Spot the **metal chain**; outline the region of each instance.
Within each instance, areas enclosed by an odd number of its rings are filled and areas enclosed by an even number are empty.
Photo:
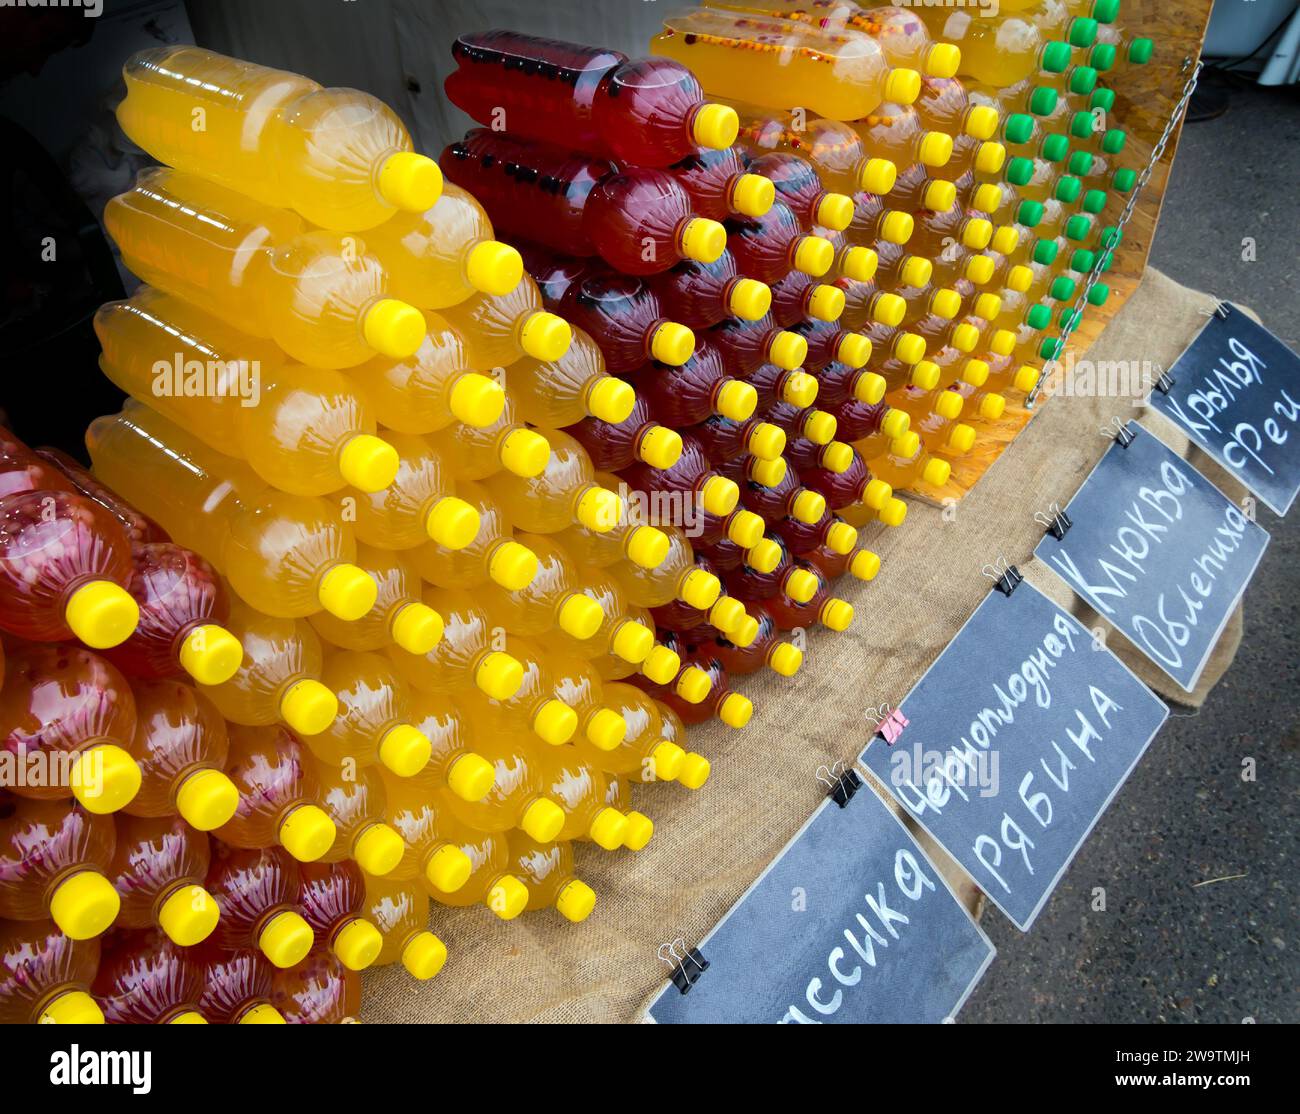
[[[1118,236],[1129,221],[1144,188],[1150,178],[1183,114],[1196,87],[1203,63],[1198,60],[1182,91],[1182,95],[1172,111],[1146,165],[1140,174],[1115,227],[1117,234],[1114,242],[1099,254],[1083,288],[1079,294],[1058,340],[1057,356],[1045,363],[1035,384],[1026,397],[1025,409],[1033,409],[1045,381],[1058,365],[1066,344],[1086,309],[1088,296],[1100,278],[1106,261],[1118,246]]]

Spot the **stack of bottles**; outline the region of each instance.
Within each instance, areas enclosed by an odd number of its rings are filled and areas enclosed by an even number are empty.
[[[708,0],[697,10],[667,17],[650,49],[692,68],[707,93],[737,110],[741,148],[750,168],[796,154],[813,166],[825,186],[852,197],[852,215],[842,227],[816,220],[810,230],[835,244],[835,285],[845,297],[840,327],[863,333],[872,343],[865,369],[885,381],[887,403],[911,417],[907,430],[859,439],[851,418],[840,427],[878,478],[896,487],[933,492],[947,482],[954,461],[973,450],[1011,401],[1024,397],[1062,350],[1061,331],[1077,325],[1076,299],[1090,273],[1108,271],[1121,234],[1114,221],[1136,183],[1136,172],[1122,163],[1127,136],[1114,117],[1155,48],[1152,41],[1124,31],[1119,0],[1015,0],[992,7],[878,6],[846,0]],[[1089,291],[1088,304],[1103,305],[1110,291],[1102,280]],[[857,525],[871,517],[855,510],[844,517]]]

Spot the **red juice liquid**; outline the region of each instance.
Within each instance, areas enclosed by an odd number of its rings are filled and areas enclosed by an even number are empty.
[[[54,491],[72,492],[76,490],[64,474],[51,464],[30,453],[25,452],[0,459],[0,499],[29,492]]]
[[[45,1010],[59,998],[71,993],[87,995],[99,965],[101,946],[99,938],[77,941],[65,935],[51,920],[0,922],[0,1024],[39,1024]]]
[[[831,321],[837,320],[842,314],[844,299],[842,293],[837,293],[837,287],[822,283],[811,276],[798,271],[792,271],[772,286],[772,300],[771,311],[774,319],[782,328],[790,328],[808,319]]]
[[[750,161],[748,171],[763,176],[773,183],[778,199],[789,208],[805,232],[825,224],[826,213],[822,209],[822,204],[829,195],[811,163],[799,156],[781,152],[769,152]]]
[[[586,449],[595,468],[600,471],[618,471],[630,466],[640,459],[640,449],[644,438],[653,431],[664,429],[652,416],[650,403],[638,391],[638,396],[628,417],[617,424],[590,416],[565,430]],[[680,440],[675,433],[671,436],[680,446]],[[671,449],[663,460],[673,456]]]
[[[299,900],[303,915],[315,933],[317,946],[328,945],[345,926],[360,916],[365,903],[365,885],[363,872],[354,860],[347,859],[334,863],[299,863],[300,883]]]
[[[760,215],[771,206],[774,189],[763,181],[757,184],[766,187],[766,198],[749,199],[751,185],[740,149],[734,146],[720,149],[698,149],[671,165],[668,170],[690,197],[694,211],[700,215],[721,222],[733,216],[748,214],[751,210]]]
[[[75,875],[92,871],[107,880],[117,838],[112,816],[91,814],[79,806],[61,801],[28,799],[0,792],[0,918],[15,920],[36,920],[51,916],[50,904],[58,888]]]
[[[738,269],[744,275],[771,285],[781,280],[790,270],[807,268],[809,273],[819,277],[829,269],[832,254],[827,254],[821,261],[808,262],[805,245],[816,245],[819,239],[806,232],[791,209],[781,202],[776,202],[768,212],[760,217],[735,218],[728,222],[728,248],[735,257]]]
[[[656,340],[664,326],[671,324],[652,289],[643,280],[602,269],[584,276],[570,285],[558,311],[573,324],[586,331],[600,346],[608,373],[620,375],[633,371],[656,357]]]
[[[640,397],[645,397],[655,419],[665,426],[676,428],[693,425],[724,409],[733,417],[743,421],[752,414],[756,403],[755,391],[726,373],[724,360],[716,345],[703,341],[686,363],[678,367],[654,363],[628,378]]]
[[[257,948],[262,933],[275,918],[288,913],[301,916],[298,903],[300,880],[298,864],[289,853],[278,848],[237,849],[218,842],[213,848],[212,862],[205,885],[220,906],[221,916],[216,930],[210,939],[227,949]]]
[[[682,260],[666,271],[650,277],[650,283],[664,312],[673,320],[693,329],[706,329],[730,317],[754,319],[754,311],[762,309],[756,316],[761,317],[770,305],[770,291],[764,294],[765,285],[740,275],[735,259],[730,252],[725,250],[714,262],[706,263],[695,260]]]
[[[236,1024],[253,1009],[271,1007],[274,968],[257,952],[250,949],[226,950],[207,941],[193,951],[202,971],[203,986],[198,1003],[199,1012],[212,1024]]]
[[[727,372],[738,378],[748,378],[765,363],[776,362],[783,368],[795,368],[803,365],[804,346],[798,343],[793,344],[790,358],[775,360],[773,355],[778,355],[790,334],[778,327],[770,314],[755,320],[729,318],[719,323],[708,331],[708,338],[716,342],[722,353]]]
[[[182,889],[202,885],[210,866],[210,849],[207,835],[192,828],[179,815],[150,818],[123,815],[116,819],[117,843],[108,874],[122,902],[115,926],[130,929],[152,929],[158,926],[158,913],[163,902]]]
[[[591,259],[562,254],[532,242],[516,241],[515,245],[521,256],[525,270],[533,279],[537,286],[546,310],[556,313],[569,287],[591,271],[593,264]]]
[[[276,971],[273,977],[272,1003],[288,1024],[339,1024],[354,1019],[360,1008],[361,985],[359,973],[348,970],[329,950],[317,949],[299,964],[287,970]]]
[[[199,1013],[198,1001],[202,992],[202,969],[189,949],[176,946],[159,931],[137,930],[115,934],[104,946],[97,975],[92,985],[92,993],[103,1010],[106,1022],[113,1024],[156,1024],[172,1022],[182,1015]]]

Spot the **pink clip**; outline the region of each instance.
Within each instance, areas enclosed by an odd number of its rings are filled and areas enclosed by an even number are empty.
[[[910,722],[899,709],[895,708],[882,720],[879,729],[879,733],[889,745],[893,745],[901,735]]]

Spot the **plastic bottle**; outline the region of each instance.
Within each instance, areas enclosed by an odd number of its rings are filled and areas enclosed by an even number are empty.
[[[600,348],[608,371],[618,375],[634,370],[650,360],[674,366],[685,364],[695,347],[695,339],[690,329],[667,318],[653,291],[643,279],[605,269],[592,269],[568,287],[560,306],[565,317],[590,335]]]
[[[276,971],[273,977],[273,1005],[281,1012],[287,1024],[341,1024],[354,1022],[361,1004],[361,986],[359,974],[349,970],[329,951],[319,948],[291,969]]]
[[[951,464],[926,452],[919,436],[911,431],[890,441],[888,452],[873,461],[873,470],[878,478],[898,489],[911,487],[921,482],[933,487],[942,487],[947,481],[951,472]]]
[[[383,820],[386,804],[384,785],[377,768],[363,767],[354,770],[320,762],[316,762],[317,801],[336,826],[336,835],[332,847],[316,862],[335,863],[349,858],[354,859],[370,874],[381,876],[391,871],[401,859],[404,849],[400,834]]]
[[[501,920],[512,920],[524,911],[527,901],[527,887],[510,871],[505,829],[499,829],[492,832],[477,831],[450,818],[443,818],[441,830],[446,837],[461,848],[473,865],[471,875],[464,885],[449,894],[430,887],[430,896],[441,904],[459,907],[466,907],[482,903]]]
[[[730,728],[741,729],[747,725],[754,711],[752,702],[742,694],[731,689],[725,668],[716,656],[710,656],[698,648],[686,660],[697,669],[702,670],[711,682],[709,691],[701,701],[687,700],[674,689],[646,686],[661,701],[675,712],[686,725],[704,722],[715,716]]]
[[[77,461],[62,451],[50,448],[43,448],[35,451],[37,457],[54,465],[74,487],[78,491],[107,509],[123,526],[132,545],[170,541],[170,537],[164,529],[100,481]]]
[[[677,599],[701,610],[708,610],[716,601],[721,589],[718,577],[697,566],[690,542],[680,528],[662,523],[659,530],[669,541],[668,551],[661,562],[650,569],[632,562],[612,564],[609,570],[632,603],[644,607],[656,607]]]
[[[586,594],[573,558],[553,537],[535,534],[519,534],[517,540],[536,556],[538,561],[535,574],[523,588],[508,591],[497,585],[486,586],[481,600],[493,623],[519,635],[534,637],[545,633],[555,625],[576,639],[587,639],[596,633],[606,618],[599,603]]]
[[[427,796],[443,788],[469,801],[481,799],[492,786],[493,776],[491,765],[472,749],[470,733],[455,702],[449,697],[430,694],[412,689],[410,693],[411,723],[431,742],[432,750],[428,764],[409,778],[401,779],[381,769],[391,802],[394,783],[398,781]]]
[[[747,172],[744,158],[739,148],[730,146],[720,149],[698,149],[672,164],[668,170],[689,195],[695,212],[702,216],[721,222],[733,216],[761,217],[769,210],[776,198],[775,186],[771,180],[758,174]]]
[[[578,714],[555,695],[555,681],[544,661],[544,651],[540,645],[514,635],[504,638],[505,651],[522,665],[521,683],[515,692],[504,698],[488,697],[479,692],[467,691],[461,699],[460,706],[464,714],[474,720],[474,737],[501,736],[517,740],[521,747],[534,736],[555,747],[569,742],[578,726]]]
[[[464,851],[442,832],[451,820],[447,800],[449,796],[411,779],[401,779],[385,776],[387,795],[387,820],[403,839],[404,853],[398,864],[383,878],[401,881],[422,880],[421,894],[427,894],[426,886],[447,894],[465,885],[474,867]],[[375,881],[372,875],[367,882]]]
[[[803,363],[803,368],[811,373],[818,372],[830,362],[837,361],[857,368],[864,367],[872,351],[872,344],[869,338],[859,333],[845,331],[834,322],[818,320],[804,320],[795,324],[792,331],[803,337],[808,343],[808,352]]]
[[[571,340],[571,329],[566,321],[543,308],[540,292],[531,278],[525,275],[509,293],[497,296],[477,294],[453,306],[444,308],[439,315],[455,331],[472,367],[484,373],[495,367],[506,367],[527,354],[541,360],[554,360],[563,355]]]
[[[750,320],[729,318],[710,329],[706,335],[710,341],[715,341],[724,359],[726,372],[738,378],[747,378],[766,363],[771,363],[784,370],[793,370],[801,367],[807,354],[807,342],[798,334],[777,328],[771,315],[767,314],[761,318]]]
[[[604,471],[620,470],[639,460],[661,467],[669,467],[680,458],[682,447],[681,435],[656,420],[647,392],[638,394],[629,414],[620,422],[614,423],[591,417],[586,418],[565,430],[587,451],[595,468]],[[663,373],[667,382],[677,382],[679,378],[662,367],[647,372],[643,379],[653,387],[658,385],[655,379]],[[698,407],[702,386],[693,400]],[[712,386],[720,390],[724,384],[715,381]],[[687,372],[682,378],[691,378]]]
[[[349,622],[323,611],[309,617],[310,624],[322,639],[342,649],[361,651],[379,650],[393,643],[411,653],[427,653],[442,635],[442,618],[420,601],[420,578],[410,552],[399,552],[358,544],[356,554],[357,564],[378,586],[378,596],[375,606],[359,619]]]
[[[480,123],[495,125],[503,109],[510,129],[535,138],[631,165],[666,166],[688,155],[695,147],[727,148],[735,141],[735,113],[705,101],[698,81],[687,68],[657,59],[630,60],[619,52],[524,35],[515,31],[496,30],[459,36],[451,49],[458,68],[445,81],[446,96]]]
[[[555,840],[566,842],[577,839],[589,840],[604,850],[613,851],[621,847],[627,828],[626,816],[605,802],[606,789],[605,778],[599,770],[586,763],[570,748],[535,748],[533,754],[548,798],[558,803],[564,812],[564,823]]]
[[[725,230],[718,222],[694,214],[689,195],[667,171],[634,166],[618,172],[612,163],[483,129],[476,129],[445,149],[440,160],[447,177],[474,194],[483,203],[498,229],[508,235],[532,239],[557,251],[581,257],[598,255],[618,271],[633,275],[656,274],[685,258],[713,262],[725,248]]]
[[[757,629],[753,631],[753,637],[744,648],[723,637],[716,638],[706,645],[705,653],[718,659],[731,675],[741,675],[755,672],[766,667],[783,677],[793,677],[798,673],[804,658],[803,651],[791,642],[782,640],[770,615],[762,610],[752,620]]]
[[[655,420],[670,429],[693,425],[716,413],[736,421],[744,421],[753,414],[757,405],[757,393],[751,385],[726,374],[723,358],[716,345],[706,341],[701,343],[694,355],[679,368],[653,363],[629,378],[639,397],[644,397]]]
[[[361,868],[354,862],[346,860],[333,863],[304,864],[300,868],[300,902],[304,918],[313,931],[318,946],[327,948],[350,971],[359,971],[368,967],[376,960],[383,946],[383,938],[378,928],[363,915],[366,901],[365,881]]]
[[[784,594],[777,594],[753,604],[752,611],[761,624],[763,614],[768,615],[779,630],[810,629],[817,623],[837,633],[847,629],[854,617],[854,608],[845,601],[831,595],[825,578],[816,572],[820,581],[818,590],[809,601],[801,603]]]
[[[313,946],[314,933],[302,915],[298,902],[300,885],[299,865],[288,852],[277,848],[237,849],[218,843],[213,846],[212,862],[205,886],[217,901],[221,914],[213,940],[228,949],[256,947],[276,968],[288,968],[300,963]]]
[[[626,725],[620,716],[605,705],[603,682],[592,660],[584,659],[571,641],[553,634],[544,643],[555,695],[578,714],[578,726],[573,739],[605,751],[611,749],[623,741],[626,734]],[[674,661],[672,672],[677,672],[678,663]]]
[[[726,250],[710,264],[692,260],[682,260],[667,270],[648,278],[665,314],[691,329],[705,329],[729,317],[755,321],[769,311],[771,297],[766,285],[753,278],[741,276],[734,257]]]
[[[792,210],[778,201],[765,215],[729,221],[727,245],[741,273],[770,285],[779,281],[792,269],[820,278],[828,272],[835,259],[834,246],[821,236],[805,232]]]
[[[649,816],[631,807],[632,801],[629,779],[620,775],[609,775],[607,779],[607,788],[606,799],[607,803],[622,810],[629,821],[624,840],[624,847],[630,851],[637,852],[644,849],[652,838],[655,828],[654,823]],[[707,761],[697,754],[696,757],[707,765]]]
[[[737,143],[757,156],[772,151],[801,156],[813,166],[825,187],[850,196],[860,190],[881,195],[889,193],[896,181],[897,169],[892,161],[867,151],[859,134],[845,123],[820,117],[794,119],[791,114],[740,102],[733,102],[742,122]]]
[[[456,481],[478,481],[494,475],[503,470],[525,477],[537,476],[545,467],[550,449],[546,439],[536,431],[525,427],[520,421],[512,398],[507,394],[499,417],[488,425],[477,427],[461,424],[452,425],[427,435],[427,443],[453,468]]]
[[[542,844],[519,832],[511,832],[508,838],[508,850],[511,871],[524,882],[528,890],[527,911],[553,907],[570,922],[579,923],[588,918],[596,905],[596,891],[575,876],[572,847],[568,841],[562,840],[549,844]]]
[[[557,428],[574,424],[590,416],[599,420],[617,423],[627,418],[635,403],[635,394],[628,384],[608,373],[602,350],[587,332],[580,328],[575,330],[572,342],[564,355],[553,361],[538,361],[525,356],[507,373],[506,378],[512,397],[522,418],[534,424]]]
[[[835,285],[820,283],[804,273],[793,271],[772,286],[773,299],[772,314],[777,324],[784,328],[790,328],[797,323],[809,318],[829,322],[837,321],[844,311],[845,299],[843,291]]]
[[[377,967],[389,965],[400,960],[407,973],[418,980],[425,981],[436,976],[446,963],[447,949],[444,943],[424,926],[428,924],[430,899],[425,891],[412,881],[399,881],[390,876],[382,879],[365,878],[365,918],[379,930],[384,943],[373,965]]]
[[[198,1000],[198,1011],[213,1024],[285,1024],[284,1018],[271,1003],[274,968],[265,960],[260,952],[252,949],[226,950],[208,942],[196,950],[195,958],[201,969],[203,986]]]
[[[610,682],[605,687],[606,704],[625,720],[626,732],[623,741],[615,748],[603,750],[584,744],[577,746],[582,756],[603,770],[632,782],[672,781],[677,779],[686,761],[687,753],[680,745],[664,738],[662,718],[654,700],[633,684]]]
[[[456,485],[459,496],[475,510],[479,517],[479,529],[473,541],[463,548],[451,549],[431,539],[402,555],[423,578],[441,587],[456,588],[477,588],[491,582],[509,590],[521,589],[531,581],[537,570],[537,556],[517,541],[498,504],[481,484],[460,482]],[[436,642],[420,650],[405,646],[413,652],[428,652]]]
[[[120,414],[95,420],[87,432],[87,444],[98,474],[153,517],[167,520],[177,540],[203,555],[225,574],[241,597],[264,612],[285,617],[305,616],[324,608],[344,619],[357,619],[373,606],[377,593],[375,583],[351,562],[356,552],[352,532],[333,507],[321,500],[293,497],[264,488],[243,464],[215,453],[158,414],[138,405],[130,405]]]
[[[122,68],[128,94],[117,108],[118,121],[131,140],[161,162],[220,181],[277,206],[291,206],[318,226],[359,231],[382,223],[399,210],[424,210],[434,204],[443,183],[437,165],[412,151],[410,137],[394,113],[369,94],[347,89],[324,89],[305,77],[233,59],[186,44],[151,48],[134,54]],[[194,126],[201,109],[203,128]]]
[[[934,37],[958,46],[961,52],[959,73],[972,77],[985,84],[1001,87],[1014,84],[1040,70],[1050,73],[1063,71],[1070,61],[1072,47],[1067,43],[1056,41],[1045,42],[1038,27],[1028,21],[1012,15],[996,20],[972,18],[969,12],[936,10],[917,11]]]
[[[761,176],[772,182],[776,195],[792,212],[807,232],[819,226],[834,231],[841,231],[848,227],[852,214],[852,198],[843,193],[831,192],[826,189],[812,164],[802,157],[786,152],[777,151],[760,155],[749,162],[748,169],[751,174]]]
[[[101,959],[99,939],[74,940],[51,921],[43,920],[0,921],[0,1024],[104,1024],[104,1013],[88,992]]]
[[[116,846],[107,874],[122,903],[115,925],[127,929],[160,929],[172,943],[188,948],[206,939],[215,928],[220,914],[215,901],[202,885],[211,863],[208,837],[176,816],[147,818],[124,815],[116,818]]]
[[[611,530],[603,532],[594,531],[580,523],[574,523],[555,535],[581,564],[605,569],[626,560],[644,569],[653,570],[663,563],[670,549],[670,543],[662,531],[655,527],[632,521],[626,514]]]
[[[98,969],[91,988],[109,1024],[208,1024],[207,1020],[197,1008],[202,991],[202,971],[190,950],[178,945],[156,930],[140,929],[116,933],[104,944]]]
[[[544,429],[539,432],[551,449],[542,471],[527,477],[504,471],[488,477],[483,484],[515,527],[534,533],[555,533],[576,521],[597,532],[611,531],[622,517],[622,502],[616,493],[597,484],[590,459],[577,441],[562,432]]]

